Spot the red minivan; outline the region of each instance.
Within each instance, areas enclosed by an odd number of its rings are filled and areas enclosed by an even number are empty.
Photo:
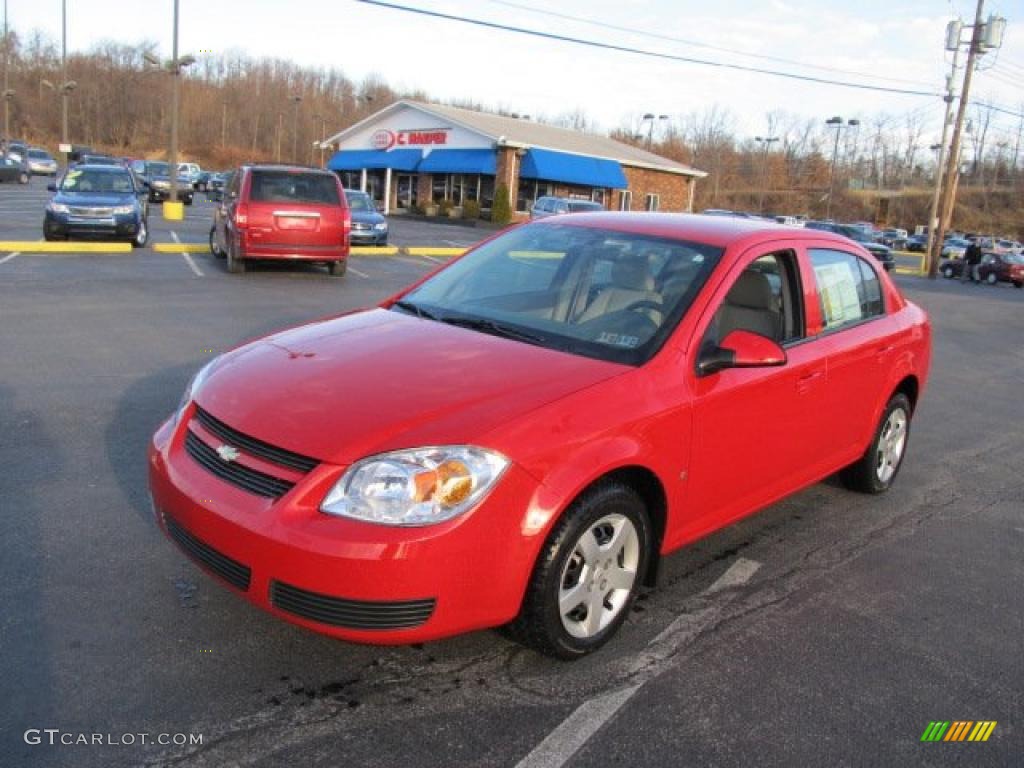
[[[334,173],[305,167],[270,165],[241,166],[234,174],[222,202],[216,211],[210,239],[211,249],[215,256],[227,258],[228,272],[243,273],[252,260],[297,260],[325,263],[331,275],[340,276],[345,274],[350,245],[351,217],[340,181]]]
[[[835,234],[747,220],[653,213],[585,213],[550,217],[501,232],[378,307],[325,319],[247,343],[212,360],[195,375],[175,412],[156,432],[149,453],[150,488],[159,525],[182,550],[243,597],[281,618],[336,637],[370,643],[413,643],[502,624],[529,646],[562,658],[576,658],[601,646],[622,624],[641,585],[653,583],[660,558],[836,472],[854,490],[881,494],[893,484],[909,446],[911,420],[927,383],[931,352],[930,321],[861,245]]]

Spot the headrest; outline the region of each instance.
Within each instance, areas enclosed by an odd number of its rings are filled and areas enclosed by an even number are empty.
[[[772,289],[767,277],[762,273],[748,269],[742,273],[734,286],[730,289],[727,300],[730,305],[754,309],[772,309]]]
[[[613,284],[620,288],[641,291],[653,291],[655,286],[654,279],[648,269],[648,259],[644,256],[619,256],[613,264],[611,279]]]

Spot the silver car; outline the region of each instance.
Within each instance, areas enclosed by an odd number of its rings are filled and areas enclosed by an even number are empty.
[[[49,152],[44,149],[37,147],[32,147],[28,149],[27,158],[30,171],[33,175],[46,175],[51,176],[56,175],[58,169],[58,165],[56,161]]]
[[[549,196],[545,196],[537,199],[530,213],[532,219],[541,218],[559,214],[598,211],[603,211],[604,207],[599,203],[587,200]]]

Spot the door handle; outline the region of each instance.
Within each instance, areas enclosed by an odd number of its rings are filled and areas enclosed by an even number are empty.
[[[796,386],[798,393],[805,393],[811,389],[816,381],[823,376],[823,371],[815,371],[799,377]]]

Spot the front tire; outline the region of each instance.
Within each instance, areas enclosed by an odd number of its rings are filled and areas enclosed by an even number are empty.
[[[135,248],[142,248],[148,243],[148,225],[144,217],[140,222],[140,226],[136,235],[132,240],[132,246]]]
[[[985,277],[985,282],[991,285],[996,285],[998,281],[998,277],[995,272],[991,272]]]
[[[912,410],[909,400],[904,394],[898,393],[891,398],[886,407],[868,449],[858,461],[840,471],[840,479],[850,490],[877,495],[889,489],[901,466],[909,439]]]
[[[182,198],[183,204],[186,206],[192,206],[193,202],[193,195],[189,195]]]
[[[947,279],[953,279],[954,275],[953,269],[948,266],[943,269],[943,276]]]
[[[20,172],[18,179],[19,183],[23,185],[28,184],[30,180],[30,175],[26,172]]]
[[[519,615],[506,629],[516,640],[544,654],[567,660],[577,659],[600,648],[614,635],[626,618],[643,581],[651,546],[651,527],[644,503],[633,489],[619,483],[604,482],[588,490],[573,503],[552,529],[534,567]]]

